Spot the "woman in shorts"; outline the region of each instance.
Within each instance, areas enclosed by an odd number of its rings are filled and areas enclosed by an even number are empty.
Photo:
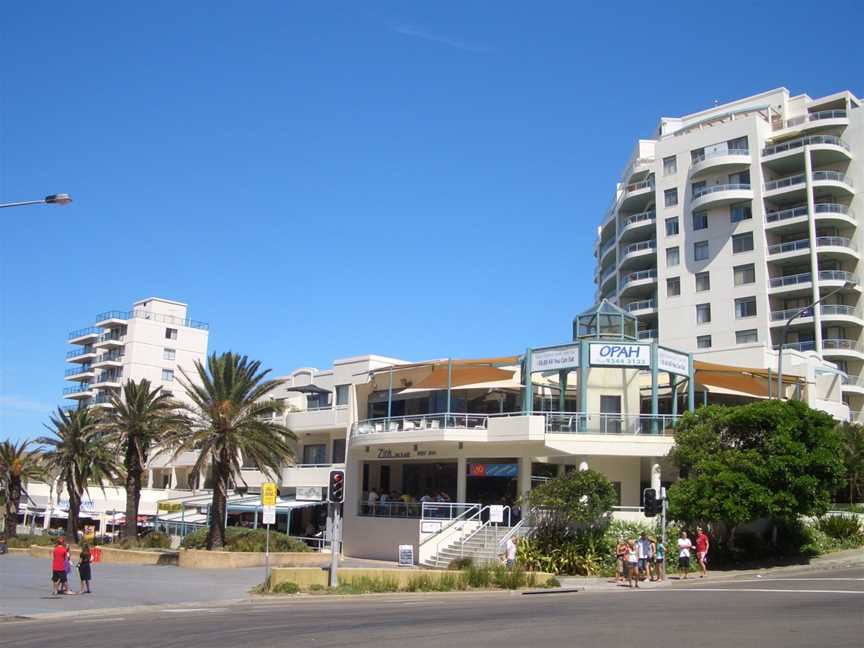
[[[639,588],[639,578],[640,578],[638,553],[635,540],[631,539],[628,543],[628,547],[626,557],[627,576],[630,588]]]

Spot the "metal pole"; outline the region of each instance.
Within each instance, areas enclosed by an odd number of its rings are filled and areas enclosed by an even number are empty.
[[[451,409],[451,401],[452,379],[452,359],[448,358],[447,371],[447,382],[446,405],[446,412],[444,424],[445,429],[448,426],[449,417]]]
[[[667,506],[666,489],[662,487],[660,488],[661,502],[661,518],[662,532],[661,536],[664,549],[666,548],[667,540]],[[666,554],[668,555],[668,550],[666,550]]]
[[[270,523],[269,522],[266,526],[265,554],[265,583],[267,583],[269,588],[270,575],[269,556]],[[257,519],[257,509],[256,511],[256,521]]]
[[[338,579],[337,574],[339,550],[339,546],[341,535],[339,532],[339,504],[330,503],[329,507],[331,511],[331,559],[329,585],[332,589],[338,586]]]
[[[389,432],[389,426],[390,420],[392,413],[392,398],[393,376],[393,368],[391,365],[389,373],[388,395],[387,406],[387,426],[388,430],[384,430]]]

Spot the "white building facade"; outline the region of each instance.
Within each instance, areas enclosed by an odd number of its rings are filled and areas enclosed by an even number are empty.
[[[864,351],[860,261],[864,244],[856,218],[864,213],[859,192],[864,183],[864,115],[858,98],[846,91],[816,99],[781,88],[681,117],[661,119],[653,138],[639,141],[617,187],[613,202],[598,228],[596,285],[598,300],[606,297],[640,319],[640,337],[709,357],[741,352],[745,358],[760,356],[776,369],[776,354],[764,354],[762,350],[778,348],[785,324],[797,311],[821,298],[820,306],[797,317],[789,327],[786,362],[804,363],[803,354],[820,356],[843,374],[842,397],[854,413],[864,411]]]

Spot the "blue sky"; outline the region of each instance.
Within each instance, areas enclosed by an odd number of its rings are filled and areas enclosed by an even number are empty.
[[[0,31],[0,202],[63,191],[76,199],[71,206],[0,210],[0,438],[36,436],[61,395],[67,331],[91,324],[96,312],[128,308],[138,298],[160,296],[189,302],[191,317],[211,323],[210,349],[247,352],[281,373],[301,365],[326,367],[333,358],[372,352],[414,359],[521,352],[527,346],[567,341],[573,314],[591,304],[594,230],[636,139],[650,135],[660,116],[682,114],[782,85],[817,96],[847,88],[862,95],[861,3],[833,1],[820,24],[814,24],[812,3],[794,2],[702,7],[698,3],[446,2],[69,3],[36,1],[6,5]]]

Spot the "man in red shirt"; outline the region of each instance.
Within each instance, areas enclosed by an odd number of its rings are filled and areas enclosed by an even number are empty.
[[[66,562],[69,555],[68,547],[66,546],[64,536],[59,536],[52,553],[52,593],[55,595],[64,593],[68,590],[66,568]]]
[[[710,545],[708,536],[701,527],[697,527],[696,548],[697,558],[701,571],[700,578],[704,578],[707,574],[707,555]]]

